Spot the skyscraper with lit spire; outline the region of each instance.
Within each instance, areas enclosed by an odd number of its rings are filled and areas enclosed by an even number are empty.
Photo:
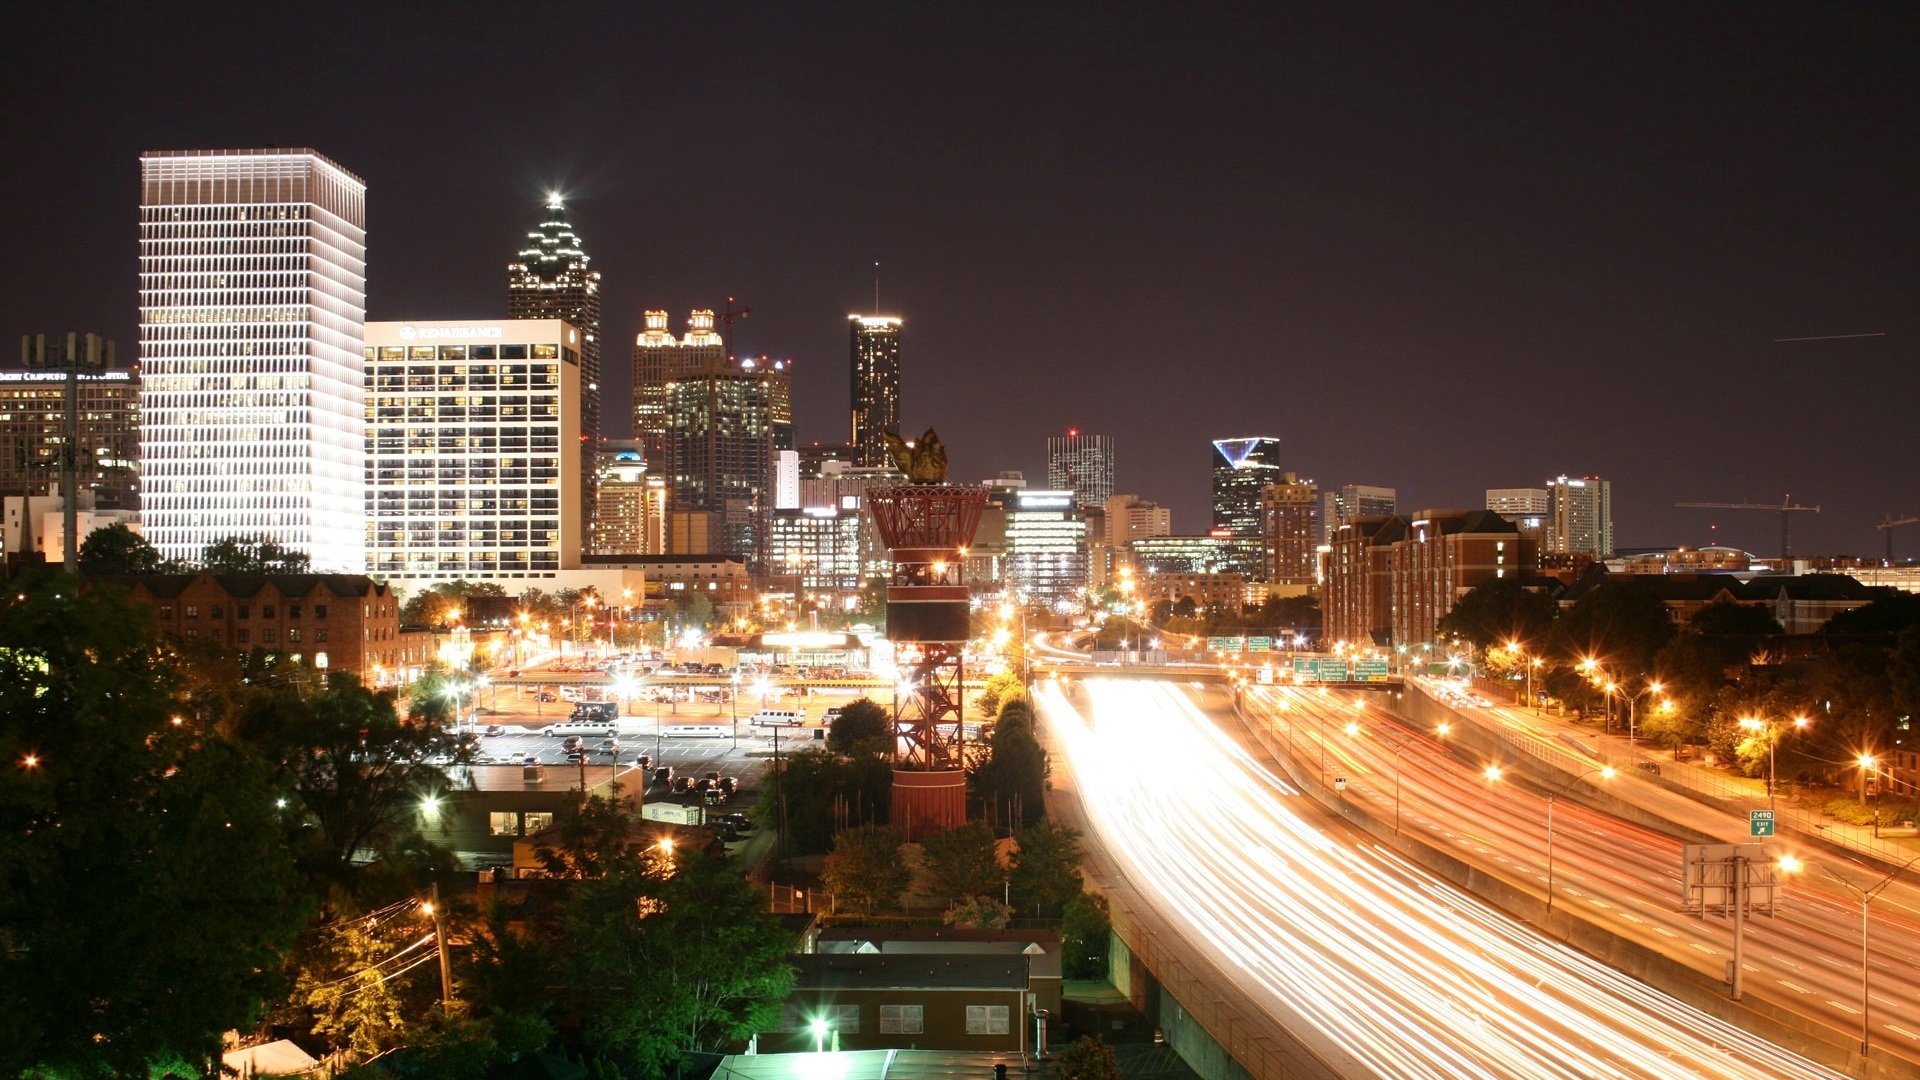
[[[579,499],[562,501],[576,503],[584,531],[594,517],[594,450],[601,436],[600,401],[601,273],[589,268],[590,260],[565,215],[563,199],[557,192],[547,199],[545,219],[537,229],[528,233],[527,242],[516,261],[509,264],[508,317],[512,319],[560,319],[579,329],[582,336],[580,360],[581,473],[578,480]]]

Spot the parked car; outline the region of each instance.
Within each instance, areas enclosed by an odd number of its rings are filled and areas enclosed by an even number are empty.
[[[753,830],[754,824],[749,816],[742,812],[734,811],[720,815],[718,820],[723,821],[737,831],[746,832]]]
[[[562,751],[570,753],[582,749],[582,738],[578,735],[569,735],[564,738],[561,747]]]
[[[617,756],[620,750],[620,746],[617,740],[612,738],[608,738],[601,741],[598,747],[598,752],[604,755]]]
[[[483,734],[486,736],[499,736],[507,734],[507,728],[503,725],[495,724],[485,727]]]
[[[578,764],[585,760],[585,751],[582,749],[576,749],[566,753],[566,759],[569,764]]]
[[[652,779],[653,783],[670,784],[675,778],[673,766],[663,766],[653,768]]]
[[[689,776],[680,776],[673,779],[672,791],[677,794],[684,794],[692,791],[696,782],[696,778]]]
[[[727,793],[715,787],[706,789],[702,793],[702,798],[705,805],[712,806],[724,805],[728,799]]]
[[[717,783],[718,788],[730,796],[738,792],[738,782],[737,778],[730,776],[720,777]]]
[[[535,693],[535,700],[538,702],[553,702],[558,700],[557,696],[554,692],[542,690]]]
[[[653,760],[651,755],[643,753],[637,756],[634,763],[636,766],[644,770],[648,770],[652,768]]]

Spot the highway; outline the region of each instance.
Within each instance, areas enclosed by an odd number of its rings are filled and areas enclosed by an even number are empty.
[[[1339,1048],[1333,1067],[1346,1075],[1393,1077],[1837,1077],[1842,1075],[1660,994],[1530,930],[1376,845],[1323,833],[1317,809],[1216,724],[1175,684],[1087,678],[1085,716],[1055,682],[1035,689],[1079,794],[1089,826],[1136,891],[1173,922],[1190,948],[1209,952],[1252,1000],[1268,1002],[1270,1016],[1302,1016],[1315,1029],[1305,1041]]]
[[[1546,895],[1545,793],[1554,788],[1485,779],[1483,760],[1456,751],[1441,733],[1410,728],[1377,709],[1378,698],[1259,686],[1248,695],[1249,710],[1310,767],[1318,768],[1323,738],[1329,770],[1350,779],[1345,797],[1367,802],[1378,821],[1393,821],[1397,767],[1398,813],[1404,829],[1420,831],[1461,858]],[[1681,911],[1681,842],[1578,804],[1580,789],[1639,783],[1635,777],[1589,775],[1573,781],[1555,807],[1554,888],[1557,903],[1619,935],[1718,978],[1732,958],[1730,922],[1723,916],[1694,917]],[[1849,1033],[1860,1026],[1859,907],[1821,873],[1808,872],[1788,878],[1772,916],[1748,919],[1742,965],[1746,990]],[[1873,1044],[1920,1066],[1920,926],[1904,893],[1890,893],[1875,910],[1872,974]],[[1794,851],[1802,860],[1825,862],[1856,883],[1869,883],[1885,873],[1835,856]]]

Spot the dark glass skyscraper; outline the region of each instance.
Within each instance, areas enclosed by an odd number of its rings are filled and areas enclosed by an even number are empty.
[[[1083,434],[1075,428],[1063,436],[1052,436],[1047,439],[1049,488],[1074,490],[1077,505],[1102,507],[1114,493],[1115,477],[1115,443],[1111,436]]]
[[[851,335],[851,444],[854,448],[857,464],[864,467],[883,466],[892,462],[882,435],[889,430],[898,431],[900,420],[900,332],[902,320],[896,317],[850,315]]]
[[[1246,437],[1212,441],[1212,526],[1215,531],[1225,530],[1227,535],[1259,537],[1262,533],[1261,493],[1266,486],[1281,479],[1278,437]]]
[[[580,425],[581,441],[579,491],[582,535],[594,518],[594,449],[601,435],[600,398],[601,274],[589,268],[590,260],[565,216],[562,198],[556,194],[548,199],[545,219],[539,227],[528,234],[527,244],[509,267],[508,317],[515,320],[560,319],[577,328],[582,336],[580,355]]]
[[[724,358],[713,354],[682,370],[666,386],[665,472],[670,478],[670,501],[673,512],[704,512],[719,515],[720,552],[747,558],[755,569],[764,567],[768,554],[768,529],[772,510],[775,451],[792,448],[791,379],[787,362],[760,358]]]

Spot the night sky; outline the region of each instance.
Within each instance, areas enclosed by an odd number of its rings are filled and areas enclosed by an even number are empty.
[[[381,14],[350,5],[32,5],[6,17],[1,204],[12,265],[0,294],[0,331],[99,330],[136,353],[138,155],[144,149],[312,146],[369,184],[369,319],[486,318],[504,312],[505,268],[556,187],[604,280],[609,434],[626,434],[627,356],[644,309],[747,304],[734,349],[794,359],[800,439],[845,440],[848,312],[870,312],[878,261],[883,309],[906,317],[902,391],[907,428],[938,427],[965,481],[1015,467],[1044,482],[1044,436],[1073,426],[1118,438],[1119,488],[1172,506],[1176,532],[1205,529],[1210,438],[1277,434],[1292,468],[1326,486],[1356,481],[1398,487],[1403,508],[1478,505],[1486,486],[1534,486],[1560,472],[1612,478],[1619,545],[1724,542],[1775,553],[1778,514],[1673,509],[1675,500],[1818,502],[1822,515],[1795,515],[1796,552],[1879,553],[1884,514],[1920,514],[1913,366],[1920,296],[1920,39],[1897,5],[1484,6],[1416,5],[1276,13],[1266,7],[943,5],[608,5],[603,19],[573,4],[434,4]],[[1920,553],[1920,526],[1910,526],[1896,551]]]

